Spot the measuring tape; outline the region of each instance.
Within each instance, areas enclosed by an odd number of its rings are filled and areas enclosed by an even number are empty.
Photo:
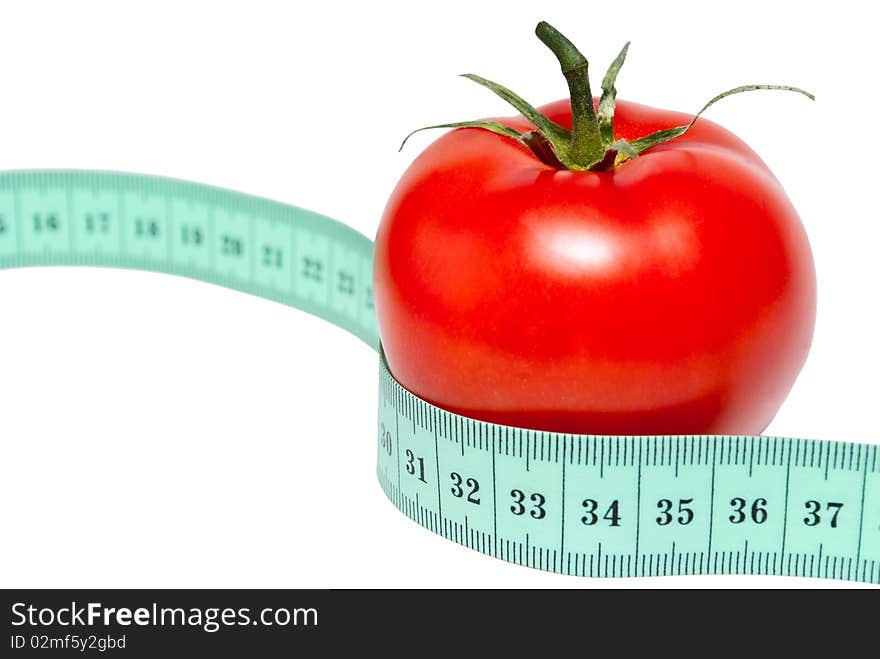
[[[706,574],[766,574],[837,578],[880,584],[880,459],[877,445],[759,436],[603,436],[552,433],[486,423],[447,412],[409,393],[390,373],[381,348],[372,300],[372,241],[342,223],[299,208],[209,186],[150,176],[84,171],[0,171],[0,268],[51,265],[85,265],[148,269],[195,278],[275,300],[316,315],[351,332],[379,352],[378,477],[387,496],[406,516],[444,537],[500,559],[553,572],[594,577]]]

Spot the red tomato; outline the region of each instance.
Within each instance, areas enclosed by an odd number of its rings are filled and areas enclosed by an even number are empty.
[[[442,408],[485,421],[551,431],[604,434],[758,434],[767,426],[787,395],[806,358],[813,335],[817,285],[811,251],[800,219],[774,175],[747,145],[721,126],[701,118],[685,136],[659,145],[607,172],[555,170],[514,140],[476,128],[457,128],[435,141],[410,165],[387,204],[376,238],[374,288],[380,335],[391,373],[408,390]],[[619,100],[615,117],[615,137],[630,139],[689,122],[692,117]],[[539,109],[550,118],[570,128],[570,104],[566,99]],[[533,128],[524,118],[500,120],[521,132]]]

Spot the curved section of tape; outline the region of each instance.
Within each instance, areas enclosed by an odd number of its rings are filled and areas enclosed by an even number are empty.
[[[837,578],[880,583],[880,457],[877,445],[759,436],[600,436],[551,433],[486,423],[447,412],[411,394],[392,377],[382,353],[372,301],[372,241],[345,225],[303,209],[209,186],[157,177],[107,172],[63,171],[0,171],[0,267],[83,265],[144,269],[189,277],[254,294],[309,312],[345,329],[379,351],[378,478],[388,497],[406,516],[446,538],[503,560],[549,571],[582,576],[644,576],[694,574],[771,574]]]
[[[377,350],[379,338],[372,301],[372,240],[344,224],[310,211],[266,199],[196,183],[146,175],[68,170],[49,170],[0,172],[0,268],[57,265],[84,265],[142,269],[184,276],[246,292],[306,311],[344,328]]]

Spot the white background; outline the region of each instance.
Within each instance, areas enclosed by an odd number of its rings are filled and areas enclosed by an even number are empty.
[[[398,142],[412,127],[508,113],[501,100],[456,74],[473,71],[507,84],[537,105],[566,95],[555,60],[533,35],[535,22],[546,18],[570,36],[593,61],[594,83],[626,39],[634,41],[618,84],[621,98],[692,112],[715,93],[740,84],[762,82],[802,85],[818,95],[816,104],[794,94],[760,92],[727,99],[707,114],[748,141],[774,170],[798,208],[812,243],[819,280],[818,323],[809,362],[767,434],[880,442],[876,412],[880,325],[878,306],[880,219],[876,210],[879,96],[874,82],[878,50],[868,3],[738,2],[548,2],[340,3],[28,2],[0,4],[0,169],[67,167],[128,170],[206,182],[304,206],[342,220],[373,237],[386,199],[405,166],[435,135],[419,135],[399,154]],[[58,268],[0,272],[0,587],[483,587],[841,587],[840,582],[766,577],[703,577],[602,581],[550,575],[482,556],[420,529],[391,507],[375,481],[376,354],[339,328],[286,307],[209,285],[154,273]],[[343,400],[345,413],[330,413]]]

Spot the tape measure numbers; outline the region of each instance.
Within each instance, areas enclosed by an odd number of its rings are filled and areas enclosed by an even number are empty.
[[[372,301],[372,241],[345,225],[309,211],[239,193],[164,178],[106,172],[62,171],[17,171],[0,173],[0,268],[49,265],[91,265],[146,269],[191,277],[275,300],[317,315],[345,329],[379,351],[378,478],[388,497],[408,517],[446,538],[504,560],[559,573],[588,576],[642,576],[690,574],[770,574],[836,578],[880,583],[880,457],[877,445],[759,436],[615,437],[550,433],[486,423],[447,412],[418,398],[392,378],[382,353]]]

